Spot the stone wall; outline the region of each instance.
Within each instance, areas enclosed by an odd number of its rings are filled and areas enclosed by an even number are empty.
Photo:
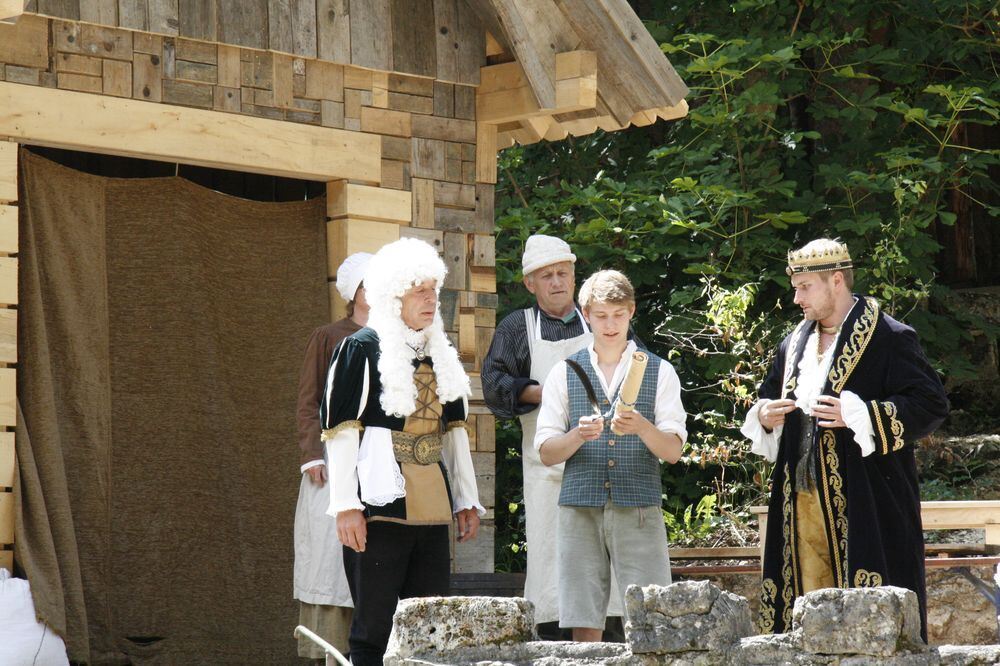
[[[997,608],[964,577],[955,571],[944,569],[929,569],[927,573],[928,611],[928,640],[932,645],[949,643],[954,644],[980,645],[998,642]],[[992,569],[988,566],[978,567],[969,567],[971,574],[988,584],[992,584]]]
[[[927,570],[928,615],[928,640],[931,645],[959,644],[964,645],[987,645],[998,641],[998,631],[995,606],[955,569],[931,569]],[[741,574],[720,574],[709,576],[700,576],[691,580],[707,580],[724,590],[745,597],[749,600],[752,618],[758,617],[760,576]],[[988,584],[992,583],[993,570],[990,565],[968,567],[971,574]]]
[[[1000,645],[927,647],[919,637],[920,622],[916,594],[906,589],[891,587],[817,590],[795,601],[791,633],[755,637],[748,600],[723,590],[708,582],[684,581],[668,586],[630,587],[626,593],[627,622],[625,644],[541,642],[533,634],[533,608],[527,600],[478,597],[426,598],[401,601],[397,611],[385,665],[390,666],[489,664],[601,665],[737,666],[785,664],[859,666],[890,664],[913,666],[976,666],[1000,663]]]

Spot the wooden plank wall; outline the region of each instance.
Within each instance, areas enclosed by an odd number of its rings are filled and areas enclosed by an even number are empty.
[[[16,422],[16,380],[17,268],[18,230],[17,144],[0,140],[0,567],[13,568],[14,502],[12,488],[15,474],[14,429]]]
[[[479,68],[486,63],[485,31],[465,0],[261,0],[29,0],[24,11],[47,16],[157,34],[161,36],[196,39],[369,68],[431,77],[448,82],[475,85],[479,83]]]
[[[90,99],[114,97],[162,104],[164,109],[186,106],[225,114],[257,116],[295,125],[337,128],[377,138],[381,149],[379,186],[370,179],[340,180],[328,184],[328,250],[332,316],[341,317],[345,307],[332,284],[337,266],[351,252],[376,250],[384,243],[405,236],[419,237],[439,249],[450,270],[441,298],[444,323],[473,379],[474,393],[470,422],[474,457],[484,506],[489,510],[480,541],[457,548],[456,571],[492,571],[495,421],[482,401],[480,367],[493,335],[497,305],[493,221],[496,170],[496,125],[476,124],[475,87],[422,76],[374,71],[315,58],[153,33],[25,14],[13,25],[0,23],[0,81],[19,84],[5,90],[49,88],[73,91]],[[404,51],[425,72],[431,59],[427,35],[393,45],[393,64]],[[469,28],[463,2],[423,1],[459,31]],[[4,282],[3,261],[17,261],[0,255],[0,295],[0,306],[16,298],[16,291]],[[133,9],[150,26],[153,2],[129,3],[122,1],[116,7]],[[266,13],[280,25],[297,20],[292,2],[289,16]],[[328,15],[347,2],[318,0]],[[226,3],[219,2],[215,22],[229,21]],[[213,4],[179,1],[180,14],[199,5]],[[81,130],[76,149],[87,150],[88,140]],[[110,133],[104,132],[90,146],[103,146]],[[319,44],[330,27],[318,22]],[[253,153],[255,136],[246,136],[246,151]],[[240,20],[261,22],[260,16],[250,12]],[[386,17],[374,14],[367,18],[384,26]],[[0,107],[0,139],[7,122]],[[6,407],[2,385],[0,389],[0,416]],[[361,29],[352,17],[350,36]],[[397,9],[407,2],[390,2],[386,6]],[[136,137],[123,135],[120,141],[133,143]],[[435,39],[435,53],[446,47]],[[80,3],[91,10],[101,3]]]

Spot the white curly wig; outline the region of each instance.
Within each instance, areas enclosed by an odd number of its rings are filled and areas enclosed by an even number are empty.
[[[406,326],[401,315],[402,298],[407,290],[429,279],[436,280],[438,294],[448,270],[435,249],[426,242],[412,238],[404,238],[382,247],[371,259],[365,278],[366,297],[371,309],[367,325],[378,333],[380,341],[380,357],[378,365],[382,386],[380,404],[387,414],[404,417],[416,411],[417,386],[413,378],[415,368],[412,362],[418,357],[415,348],[423,348],[433,361],[438,397],[442,404],[471,395],[470,381],[461,363],[457,351],[446,336],[439,308],[431,325],[420,331],[415,331]]]

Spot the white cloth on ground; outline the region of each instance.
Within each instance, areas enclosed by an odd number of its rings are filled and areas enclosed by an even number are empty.
[[[64,640],[50,628],[36,619],[36,612],[30,590],[30,583],[26,580],[12,577],[10,571],[0,566],[0,664],[15,666],[69,666]]]

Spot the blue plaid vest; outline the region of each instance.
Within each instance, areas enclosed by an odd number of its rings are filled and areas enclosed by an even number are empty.
[[[599,440],[585,442],[566,462],[558,505],[569,506],[603,507],[609,498],[616,506],[629,507],[662,506],[662,487],[659,462],[637,435],[616,435],[610,430],[610,417]],[[635,406],[650,421],[654,421],[656,392],[660,358],[650,353],[649,358]],[[577,372],[566,366],[569,407],[569,425],[574,428],[581,417],[593,414],[593,409]],[[601,402],[600,408],[607,412],[612,401],[607,401],[601,388],[601,384],[591,363],[588,349],[584,349],[569,357],[582,367]]]

